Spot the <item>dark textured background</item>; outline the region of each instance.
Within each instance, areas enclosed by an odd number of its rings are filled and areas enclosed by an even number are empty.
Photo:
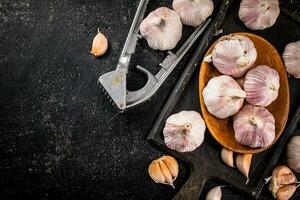
[[[180,175],[175,184],[176,190],[167,186],[155,184],[147,175],[148,163],[164,154],[150,145],[145,139],[150,128],[181,71],[182,66],[175,71],[155,97],[149,102],[122,114],[117,112],[100,92],[95,80],[102,74],[115,68],[139,0],[58,0],[54,1],[38,0],[0,0],[0,136],[0,199],[166,199],[170,199],[185,181],[188,175],[187,168],[181,163]],[[142,49],[146,42],[142,40],[137,49],[144,55],[142,60],[137,56],[132,59],[137,64],[142,64],[154,73],[159,69],[157,65],[165,54]],[[89,53],[92,41],[98,27],[109,39],[109,52],[97,60]],[[134,89],[142,86],[145,80],[131,69],[129,76],[129,87]],[[149,6],[149,11],[161,5],[170,5],[171,0],[152,0]],[[227,199],[241,199],[236,192],[226,188],[223,195]],[[185,37],[192,29],[185,28]]]

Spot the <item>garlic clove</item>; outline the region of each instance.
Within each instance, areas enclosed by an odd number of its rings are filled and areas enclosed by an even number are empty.
[[[286,185],[278,189],[277,193],[276,194],[276,199],[279,200],[287,200],[291,198],[295,192],[297,188],[297,186],[293,185]]]
[[[239,17],[242,22],[249,28],[253,30],[262,30],[270,27],[274,25],[280,13],[279,2],[278,0],[242,0],[239,10]]]
[[[223,162],[230,167],[234,167],[233,168],[235,167],[234,161],[234,158],[233,151],[229,150],[225,148],[224,147],[221,151],[221,157]]]
[[[92,47],[91,54],[92,54],[96,57],[98,57],[106,53],[106,52],[108,48],[108,42],[105,36],[98,30],[98,34],[94,37]]]
[[[194,1],[188,0],[174,0],[172,6],[175,11],[179,14],[183,24],[196,27],[197,26],[198,26],[203,22],[212,14],[214,7],[213,1],[211,0],[192,0]]]
[[[222,189],[221,191],[222,186],[217,186],[213,188],[207,193],[206,198],[206,200],[221,200],[222,196]]]
[[[150,176],[154,181],[156,183],[166,184],[171,186],[174,188],[175,188],[173,183],[176,178],[177,178],[178,174],[178,164],[174,157],[168,156],[163,156],[151,162],[148,169],[148,172]]]
[[[238,78],[244,75],[254,64],[257,58],[257,52],[253,42],[248,37],[234,34],[229,35],[221,37],[216,44],[212,52],[212,61],[214,65],[220,73],[234,77]]]
[[[204,122],[200,114],[194,111],[182,111],[172,115],[167,119],[163,132],[164,137],[164,141],[167,147],[171,149],[175,150],[179,152],[189,152],[194,150],[202,144],[204,139],[204,134],[206,127]]]
[[[235,138],[240,144],[252,147],[254,148],[259,147],[265,147],[270,145],[274,141],[275,137],[275,118],[266,108],[249,105],[245,105],[233,118],[233,126],[235,133]]]
[[[229,76],[225,75],[222,75],[217,77],[210,79],[206,86],[203,90],[203,99],[208,111],[213,115],[221,119],[231,116],[237,113],[243,105],[244,98],[246,97],[246,94],[235,80]]]
[[[287,163],[289,167],[290,167],[298,173],[300,173],[300,136],[294,136],[292,138],[287,146]]]
[[[286,46],[283,54],[283,58],[285,65],[286,69],[288,73],[296,78],[300,78],[300,41],[299,41],[288,44],[287,46]]]
[[[250,169],[252,158],[252,154],[238,154],[236,158],[236,163],[237,169],[247,178],[246,185],[249,181],[249,175]]]
[[[142,22],[140,26],[140,31],[142,35],[147,41],[149,47],[153,49],[164,50],[170,50],[175,48],[180,39],[182,35],[182,30],[183,26],[179,16],[176,12],[166,7],[161,7],[151,12]]]

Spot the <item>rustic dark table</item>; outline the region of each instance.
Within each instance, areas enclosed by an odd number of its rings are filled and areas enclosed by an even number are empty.
[[[119,113],[101,93],[96,83],[97,78],[102,74],[115,68],[139,0],[58,0],[54,1],[38,0],[0,0],[0,126],[0,199],[171,199],[187,178],[189,173],[186,166],[180,162],[180,175],[177,181],[175,190],[168,186],[155,184],[148,176],[147,169],[150,162],[164,153],[149,144],[146,139],[149,130],[180,73],[177,69],[150,102],[124,113]],[[89,54],[91,43],[98,27],[109,39],[109,51],[102,57],[98,59]],[[146,81],[132,70],[129,74],[129,84],[131,88],[137,88],[143,85]],[[152,55],[144,58],[142,62],[153,71],[157,70],[152,63],[161,59],[163,55]],[[249,198],[225,188],[223,199],[245,199]],[[153,0],[149,6],[149,10],[164,4],[170,6],[170,0],[159,1]]]

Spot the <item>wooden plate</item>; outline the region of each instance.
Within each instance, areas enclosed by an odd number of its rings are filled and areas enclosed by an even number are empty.
[[[266,147],[262,148],[253,148],[239,144],[235,139],[233,127],[233,122],[232,117],[224,119],[219,119],[209,113],[205,106],[202,94],[203,89],[211,78],[217,76],[221,75],[213,65],[212,63],[202,62],[200,71],[199,80],[199,94],[202,113],[204,119],[209,130],[212,135],[217,141],[220,144],[224,147],[238,153],[256,153],[264,151],[275,143],[282,133],[285,127],[287,121],[289,110],[290,102],[290,98],[288,81],[286,72],[285,67],[280,56],[275,48],[267,41],[261,37],[250,33],[233,33],[236,34],[243,35],[249,37],[253,41],[257,51],[257,59],[254,66],[262,65],[266,65],[275,69],[279,73],[280,77],[280,86],[278,98],[270,105],[266,108],[274,115],[275,121],[275,139],[272,144]],[[216,42],[208,50],[205,56],[209,55],[211,53]]]

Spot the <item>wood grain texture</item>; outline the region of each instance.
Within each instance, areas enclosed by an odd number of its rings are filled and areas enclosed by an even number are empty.
[[[199,93],[201,109],[203,117],[209,130],[212,135],[222,146],[235,152],[242,153],[258,153],[263,151],[267,149],[273,145],[278,139],[282,133],[286,125],[287,120],[289,112],[290,100],[289,85],[285,68],[284,64],[280,56],[277,51],[268,41],[261,37],[254,34],[241,32],[236,34],[243,35],[249,37],[254,43],[255,47],[257,50],[257,59],[254,66],[263,65],[267,65],[274,69],[279,73],[280,79],[280,86],[278,98],[270,105],[266,108],[274,115],[275,121],[275,138],[272,144],[266,147],[262,148],[253,148],[239,144],[236,140],[234,134],[232,117],[224,119],[220,119],[216,117],[209,113],[204,103],[202,92],[205,87],[210,79],[217,76],[221,75],[213,65],[212,63],[202,62],[201,67],[199,78]],[[208,50],[205,56],[209,55],[212,51],[216,42]],[[246,103],[246,100],[243,102]]]

